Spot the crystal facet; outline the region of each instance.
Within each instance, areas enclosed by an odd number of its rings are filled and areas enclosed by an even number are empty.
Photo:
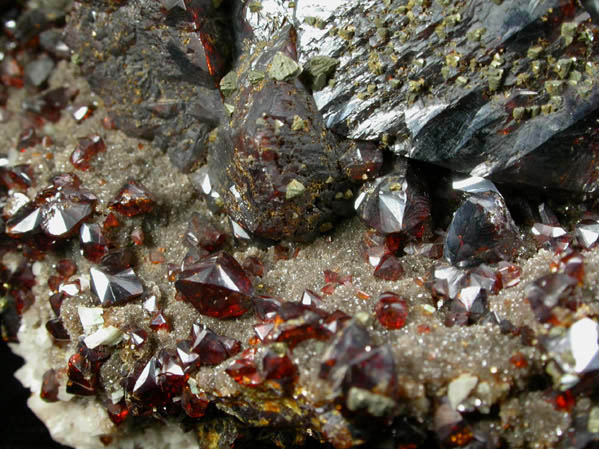
[[[181,272],[175,284],[176,290],[202,314],[218,318],[230,318],[242,315],[250,308],[250,298],[253,294],[253,286],[243,269],[234,258],[222,251],[210,257],[203,259]]]
[[[114,274],[110,274],[98,268],[93,267],[90,269],[91,285],[92,291],[103,307],[123,304],[132,300],[142,295],[143,291],[143,287],[139,279],[131,267],[125,270]]]

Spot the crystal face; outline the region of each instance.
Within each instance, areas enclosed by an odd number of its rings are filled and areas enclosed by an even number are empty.
[[[383,326],[389,329],[400,329],[405,325],[408,314],[408,307],[406,301],[397,294],[390,292],[386,292],[381,294],[375,308],[376,317]]]
[[[121,188],[114,198],[109,204],[109,208],[116,211],[125,216],[131,217],[151,212],[155,205],[155,201],[149,191],[139,182],[131,180]]]
[[[243,269],[236,260],[225,252],[221,252],[210,257],[202,259],[180,273],[175,284],[177,291],[201,313],[205,315],[217,318],[233,318],[244,314],[249,308],[251,304],[250,299],[253,294],[253,288],[252,283]]]
[[[407,160],[399,160],[391,173],[376,179],[373,183],[364,185],[355,202],[355,208],[359,216],[365,223],[383,234],[403,232],[415,237],[420,238],[429,231],[431,218],[429,198],[415,176]]]
[[[85,171],[89,170],[91,160],[98,154],[106,150],[106,146],[102,138],[97,135],[79,139],[78,143],[70,158],[71,164],[77,169]]]
[[[92,291],[103,307],[118,305],[128,302],[142,295],[143,291],[143,287],[139,279],[136,275],[132,268],[113,274],[111,274],[98,268],[92,267],[90,271],[91,285]]]
[[[494,262],[504,259],[511,260],[520,244],[516,227],[501,195],[491,191],[472,194],[455,212],[445,240],[444,255],[445,259],[452,264],[464,267],[476,265],[482,262]]]

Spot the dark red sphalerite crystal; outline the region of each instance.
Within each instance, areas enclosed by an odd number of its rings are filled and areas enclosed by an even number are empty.
[[[24,152],[29,148],[33,147],[41,142],[42,138],[37,135],[35,128],[31,127],[26,127],[20,134],[17,143],[17,150],[20,152]]]
[[[6,234],[11,237],[16,238],[22,237],[34,234],[39,232],[42,219],[41,208],[37,207],[33,202],[29,202],[21,207],[7,220],[5,230]]]
[[[274,320],[283,302],[281,299],[269,296],[258,296],[253,298],[254,308],[256,314],[258,318],[262,321],[270,321]]]
[[[500,261],[497,265],[497,272],[499,277],[501,281],[502,288],[508,288],[512,287],[516,285],[520,282],[521,271],[520,267],[516,265],[506,261]]]
[[[212,256],[203,259],[181,272],[175,284],[177,290],[185,300],[189,302],[202,314],[222,319],[236,317],[244,314],[249,308],[251,304],[250,298],[253,294],[253,288],[252,283],[243,269],[236,260],[225,252],[220,252]]]
[[[388,345],[377,346],[373,345],[370,336],[366,330],[354,321],[350,321],[334,338],[324,354],[319,373],[320,377],[328,380],[336,393],[346,395],[354,388],[366,390],[374,394],[395,398],[397,394],[397,383],[395,365],[391,350]]]
[[[97,135],[93,135],[85,138],[80,138],[77,145],[71,155],[70,160],[71,164],[77,169],[85,171],[89,170],[91,160],[98,154],[105,151],[106,149],[105,143],[101,137]]]
[[[248,387],[259,387],[264,381],[264,377],[260,372],[257,365],[257,348],[249,348],[242,352],[239,358],[229,365],[229,366],[225,371],[231,378],[241,385]]]
[[[97,264],[108,252],[108,242],[102,232],[100,225],[93,223],[83,223],[80,229],[80,244],[81,250],[85,258]]]
[[[557,253],[561,252],[568,248],[572,239],[565,229],[559,225],[553,225],[541,223],[535,223],[532,228],[531,232],[539,247],[552,250]]]
[[[143,294],[143,286],[135,273],[131,268],[112,274],[98,268],[93,267],[90,269],[91,285],[91,290],[98,299],[100,304],[104,307],[123,304],[137,298]]]
[[[558,306],[566,306],[577,284],[577,280],[563,273],[551,273],[540,278],[533,282],[528,288],[526,292],[526,298],[531,306],[536,317],[540,322],[544,323],[553,319],[553,309]]]
[[[4,185],[9,190],[13,189],[24,190],[30,187],[34,184],[34,177],[33,168],[28,164],[22,164],[9,167],[0,167],[0,184]]]
[[[271,384],[277,385],[277,388],[287,392],[298,377],[298,369],[293,363],[288,352],[285,347],[276,344],[268,347],[262,359],[262,371],[265,379]]]
[[[151,319],[149,326],[153,331],[170,331],[171,327],[170,323],[162,311],[157,311],[159,312],[154,313]]]
[[[494,191],[486,191],[470,195],[454,214],[445,239],[444,256],[449,263],[462,267],[474,266],[484,262],[494,262],[513,259],[520,244],[517,228],[513,221],[502,196]]]
[[[467,286],[460,290],[456,298],[449,303],[449,311],[446,316],[445,324],[449,326],[456,325],[462,325],[473,324],[477,322],[488,313],[488,308],[487,291],[479,286]]]
[[[70,341],[70,337],[61,319],[59,318],[54,318],[46,322],[46,328],[52,337],[55,342],[61,343]]]
[[[241,351],[241,343],[233,338],[218,335],[206,326],[199,323],[194,323],[190,335],[191,350],[200,356],[198,363],[203,366],[208,365],[217,365],[229,358],[237,354]]]
[[[299,303],[306,307],[313,308],[317,308],[323,305],[323,301],[322,297],[317,294],[309,289],[305,289],[300,299]]]
[[[132,217],[148,213],[152,211],[155,205],[155,201],[151,193],[139,182],[131,180],[117,193],[114,199],[110,202],[108,206],[110,209],[128,217]]]
[[[575,232],[578,242],[582,247],[586,249],[590,249],[596,247],[599,242],[599,220],[593,219],[584,219],[579,222],[576,226]]]
[[[147,341],[148,335],[144,329],[135,328],[133,329],[129,329],[126,333],[131,347],[137,349],[141,348],[145,343]]]
[[[44,401],[49,402],[54,402],[58,401],[58,392],[60,384],[58,378],[58,374],[55,369],[50,369],[43,374],[42,380],[42,384],[40,392],[40,396]]]
[[[340,165],[347,177],[356,181],[365,181],[373,179],[379,174],[383,164],[383,153],[376,145],[370,142],[361,141],[350,141],[348,150],[343,154],[339,160]]]
[[[187,246],[194,247],[199,247],[209,252],[217,251],[223,247],[227,240],[227,236],[222,232],[207,219],[198,213],[194,213],[190,219],[186,233],[185,232],[184,242]]]
[[[61,276],[65,279],[67,279],[75,274],[77,270],[77,266],[72,260],[68,259],[62,259],[57,262],[56,269],[60,276]]]
[[[404,274],[404,270],[399,259],[392,254],[387,254],[381,258],[380,262],[376,267],[373,275],[377,278],[390,281],[396,281],[400,279]]]
[[[390,292],[386,292],[381,294],[375,308],[375,312],[378,320],[383,326],[389,329],[400,329],[405,325],[408,314],[408,307],[406,301],[397,294]]]
[[[108,415],[110,419],[115,425],[119,425],[123,423],[127,418],[129,414],[129,410],[124,400],[122,400],[116,403],[109,402],[106,408]]]
[[[116,274],[126,270],[134,266],[135,262],[135,256],[131,248],[124,248],[112,249],[108,251],[108,253],[102,257],[99,264],[102,269],[111,274]]]
[[[67,372],[68,378],[66,391],[71,394],[87,396],[95,395],[97,390],[98,373],[102,365],[108,358],[110,354],[105,348],[101,347],[90,349],[81,344],[78,351],[71,356],[68,362]]]
[[[421,238],[430,231],[431,223],[430,200],[427,194],[411,168],[408,161],[402,159],[397,161],[393,171],[389,174],[378,178],[371,183],[363,186],[355,202],[355,207],[360,218],[369,226],[375,229],[382,234],[398,233],[402,232],[416,238]]]
[[[61,306],[64,300],[67,296],[67,295],[61,292],[58,292],[50,296],[49,301],[53,311],[57,317],[58,315],[59,317]]]
[[[250,256],[246,258],[243,264],[243,267],[246,272],[258,277],[262,277],[264,274],[264,265],[262,261],[258,257],[254,256]]]
[[[196,419],[203,417],[210,402],[208,396],[203,392],[192,389],[188,383],[183,389],[181,400],[181,406],[185,413],[191,418]]]

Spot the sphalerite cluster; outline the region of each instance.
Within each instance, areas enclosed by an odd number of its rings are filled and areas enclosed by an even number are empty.
[[[0,206],[1,335],[27,363],[16,375],[32,392],[29,404],[59,442],[78,448],[366,447],[371,448],[590,448],[599,444],[599,213],[597,208],[599,139],[599,29],[595,2],[563,0],[260,0],[8,0],[0,13]]]

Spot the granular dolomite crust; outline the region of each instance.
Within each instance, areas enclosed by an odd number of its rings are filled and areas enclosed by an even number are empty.
[[[459,298],[431,285],[434,269],[449,265],[417,253],[398,257],[404,274],[391,273],[386,280],[372,273],[377,264],[365,262],[364,241],[371,239],[370,249],[380,247],[380,240],[356,217],[340,222],[334,229],[309,244],[269,245],[239,237],[226,214],[213,212],[214,206],[193,188],[190,177],[180,172],[156,142],[140,140],[103,125],[108,112],[74,65],[61,60],[49,78],[48,89],[69,86],[79,89],[77,102],[98,102],[93,115],[76,124],[69,113],[55,123],[47,122],[40,132],[54,141],[49,147],[41,144],[16,152],[24,90],[12,89],[5,109],[13,116],[0,126],[0,141],[8,142],[10,165],[31,164],[37,183],[25,191],[32,200],[56,173],[74,172],[97,197],[96,212],[88,221],[102,225],[109,217],[111,201],[127,181],[134,179],[150,192],[155,203],[151,211],[130,217],[115,213],[120,225],[107,232],[114,247],[129,248],[135,255],[134,271],[144,288],[143,295],[103,309],[103,324],[84,328],[79,308],[99,306],[98,295],[92,291],[93,276],[89,270],[100,266],[82,253],[76,237],[32,264],[35,302],[22,314],[16,343],[10,345],[26,362],[16,377],[33,392],[28,405],[44,421],[57,441],[78,448],[159,448],[228,447],[249,442],[256,434],[266,443],[293,448],[309,436],[340,449],[363,443],[382,448],[385,443],[469,447],[566,447],[577,432],[589,440],[597,437],[597,401],[584,388],[599,367],[574,372],[567,366],[572,355],[545,341],[562,336],[585,318],[598,316],[599,249],[579,250],[584,259],[584,273],[567,302],[552,303],[550,320],[537,319],[538,308],[526,300],[530,284],[552,272],[564,273],[558,243],[548,238],[550,249],[530,250],[536,245],[528,235],[513,263],[521,269],[516,285],[485,293],[487,305],[484,317],[474,319],[450,308]],[[194,212],[200,213],[200,222],[214,225],[228,235],[224,248],[249,272],[246,264],[257,258],[263,266],[263,274],[252,276],[253,298],[263,295],[279,297],[288,302],[311,301],[322,320],[330,318],[338,309],[353,318],[328,322],[336,330],[303,339],[311,330],[302,329],[299,341],[267,334],[261,342],[255,324],[285,326],[305,316],[262,320],[253,313],[260,307],[254,301],[247,312],[227,319],[201,314],[175,285],[184,275],[168,276],[170,262],[181,272],[197,270],[197,258],[181,269],[180,265],[191,245],[182,243]],[[183,387],[175,385],[183,356],[179,354],[165,384],[175,390],[165,402],[152,396],[140,399],[139,378],[164,349],[173,350],[189,338],[194,324],[204,324],[216,334],[237,340],[241,345],[213,366],[202,364],[189,370]],[[68,382],[83,382],[68,364],[95,331],[111,327],[123,332],[145,330],[148,339],[138,347],[132,337],[114,344],[95,374],[95,396],[67,393]],[[59,315],[70,341],[54,342],[45,324],[56,316],[48,299],[60,260],[72,260],[77,267],[69,282],[79,280],[80,291],[63,299]],[[408,307],[407,320],[392,330],[384,326],[377,313],[378,297],[389,291],[399,294]],[[93,156],[90,170],[75,170],[70,159],[80,137],[101,135],[107,150]],[[338,339],[351,333],[353,339],[369,338],[351,358],[334,346]],[[59,383],[57,402],[46,402],[42,379],[53,368]],[[202,410],[180,410],[186,394],[211,403]],[[150,324],[156,314],[145,301],[153,295],[169,329]],[[24,256],[8,251],[1,262],[14,273]],[[303,299],[306,288],[318,294],[322,299]],[[107,407],[124,405],[116,416],[107,414]],[[347,281],[327,280],[327,269]],[[265,361],[269,357],[277,363],[270,374]],[[143,245],[131,237],[141,229]],[[368,386],[370,371],[381,376]],[[264,363],[255,373],[253,356]],[[388,426],[388,434],[376,430],[379,424]],[[363,361],[366,371],[355,364],[353,357]],[[294,183],[291,197],[303,190]],[[348,198],[359,193],[349,188]],[[381,256],[367,250],[371,259]],[[459,203],[458,195],[446,199]]]

